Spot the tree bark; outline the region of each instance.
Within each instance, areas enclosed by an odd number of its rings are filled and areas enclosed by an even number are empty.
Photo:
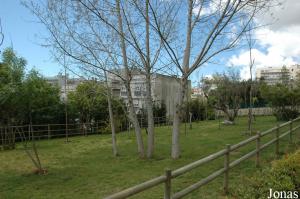
[[[147,111],[148,131],[148,144],[147,155],[148,159],[153,157],[154,149],[154,126],[153,109],[153,105],[151,93],[152,93],[151,88],[151,74],[150,47],[149,28],[149,4],[149,0],[146,0],[146,65],[145,63],[146,69],[145,67],[146,75],[146,99]]]
[[[184,100],[186,89],[186,79],[183,78],[180,83],[180,87],[176,104],[175,109],[175,111],[173,121],[172,141],[172,146],[171,157],[174,159],[176,159],[180,157],[180,142],[179,144],[180,136],[180,127],[182,112],[182,105]]]
[[[107,75],[105,71],[104,71],[106,87],[107,89],[107,98],[109,114],[111,128],[112,138],[112,144],[113,154],[115,157],[118,156],[117,143],[116,137],[115,124],[113,112],[112,108],[111,95],[111,91],[108,84]]]
[[[129,109],[129,117],[131,121],[133,124],[135,131],[137,142],[138,148],[138,152],[140,157],[143,158],[145,157],[144,145],[142,137],[141,130],[137,116],[135,112],[134,105],[133,106],[133,101],[131,93],[130,83],[128,83],[127,88],[128,105]]]
[[[147,74],[146,75],[146,96],[147,112],[148,130],[148,145],[147,156],[148,158],[152,158],[153,157],[154,149],[154,123],[153,112],[153,108],[151,92],[151,80],[150,73],[149,73]]]
[[[188,1],[189,5],[188,12],[188,17],[186,33],[186,44],[184,52],[183,63],[182,65],[183,71],[182,77],[180,83],[179,95],[177,103],[175,109],[174,119],[173,122],[172,143],[172,150],[171,155],[173,159],[176,159],[180,157],[180,144],[179,142],[180,128],[182,109],[182,105],[184,100],[185,94],[187,87],[186,88],[187,82],[187,76],[189,69],[190,53],[192,36],[191,38],[192,32],[192,18],[193,2],[194,1],[190,0]]]
[[[132,96],[131,94],[130,81],[130,73],[128,65],[126,49],[122,20],[122,18],[120,8],[120,0],[116,0],[116,5],[118,21],[118,27],[120,34],[119,33],[120,40],[120,44],[122,52],[123,63],[125,72],[125,77],[126,81],[125,83],[124,81],[127,92],[129,111],[129,118],[131,119],[135,129],[136,139],[137,139],[138,151],[140,157],[144,159],[145,154],[144,149],[143,138],[142,140],[141,130],[136,113],[135,113]]]

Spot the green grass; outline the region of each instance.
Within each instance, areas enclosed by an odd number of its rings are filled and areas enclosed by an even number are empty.
[[[206,121],[193,124],[193,129],[184,134],[182,125],[181,142],[182,158],[173,161],[170,157],[171,133],[171,127],[166,126],[156,128],[156,142],[154,159],[148,160],[139,159],[136,152],[136,145],[134,132],[118,134],[118,148],[121,155],[116,158],[112,156],[110,135],[96,135],[85,137],[72,137],[70,143],[65,144],[63,139],[46,140],[37,142],[38,147],[43,166],[50,172],[42,177],[33,173],[34,168],[24,151],[22,145],[17,145],[16,151],[0,151],[0,198],[11,198],[34,199],[47,198],[51,199],[62,198],[101,198],[157,176],[163,174],[165,168],[176,169],[224,148],[226,144],[234,144],[249,137],[244,134],[247,122],[246,118],[239,118],[235,126],[221,126],[221,130],[217,121]],[[173,192],[178,191],[198,181],[223,165],[223,157],[196,169],[184,175],[172,180]],[[227,198],[221,194],[223,177],[219,177],[214,181],[187,196],[186,198]],[[234,189],[235,184],[240,183],[241,175],[250,175],[256,171],[253,157],[230,171],[230,189]],[[263,131],[276,125],[275,117],[257,117],[254,126],[255,130]],[[139,194],[132,198],[155,199],[163,197],[163,184]],[[275,158],[273,145],[262,153],[262,166],[268,166],[269,162]],[[281,152],[286,153],[295,149],[299,143],[297,136],[294,136],[296,144],[288,145],[288,137],[280,143]],[[233,153],[231,161],[254,149],[256,144],[254,143]],[[272,137],[270,136],[263,139],[263,143]]]

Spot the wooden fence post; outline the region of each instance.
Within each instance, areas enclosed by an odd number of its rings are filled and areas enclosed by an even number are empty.
[[[47,127],[48,131],[48,139],[51,139],[51,134],[50,125],[48,123],[48,129]]]
[[[28,124],[28,140],[32,139],[31,134],[30,124],[29,126]]]
[[[260,142],[261,138],[261,133],[259,132],[257,132],[257,136],[258,136],[256,140],[256,167],[259,167],[260,165],[260,144],[261,146]]]
[[[164,199],[171,199],[171,171],[170,169],[166,169],[165,172],[166,179],[165,183],[164,194]]]
[[[17,131],[12,128],[12,137],[13,145],[13,149],[15,149],[16,138],[15,133]],[[16,126],[16,128],[17,128],[17,127]]]
[[[292,134],[293,124],[291,119],[290,122],[289,129],[290,127],[289,132],[289,142],[291,145],[292,141]]]
[[[223,187],[225,195],[226,194],[228,194],[228,184],[229,172],[230,156],[230,144],[227,144],[226,146],[226,150],[227,150],[225,155],[224,158],[224,167],[225,171],[224,176],[224,182]]]
[[[30,130],[31,140],[34,140],[34,137],[32,124],[30,125],[29,126],[29,130],[30,128],[29,132]]]
[[[128,122],[128,135],[130,135],[130,129],[131,131],[130,126],[130,122]]]
[[[0,127],[0,134],[1,140],[0,145],[2,149],[3,151],[4,149],[4,140],[2,131],[2,127]]]
[[[275,152],[278,157],[279,153],[279,126],[277,123],[276,134],[276,141],[275,148]]]
[[[96,122],[96,134],[99,134],[99,124],[100,123]]]

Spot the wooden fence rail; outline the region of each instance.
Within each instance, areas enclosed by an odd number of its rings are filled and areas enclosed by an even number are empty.
[[[14,149],[16,142],[22,141],[22,137],[18,134],[22,133],[26,139],[30,140],[35,139],[39,140],[40,139],[45,139],[60,138],[68,136],[76,136],[83,135],[85,136],[95,134],[101,134],[103,129],[106,127],[107,123],[100,123],[94,122],[96,123],[79,123],[59,124],[37,124],[31,125],[5,126],[0,126],[0,149]],[[166,117],[154,117],[154,125],[156,126],[169,125],[168,121]],[[130,131],[131,125],[129,122],[127,126],[121,125],[119,127],[119,132],[126,132],[126,130]],[[146,121],[141,118],[139,118],[140,125],[143,129],[147,127]]]
[[[260,152],[275,142],[275,152],[277,156],[279,152],[279,140],[289,135],[289,140],[291,144],[292,140],[292,133],[300,128],[300,125],[293,127],[293,125],[296,121],[300,121],[300,117],[272,128],[261,133],[259,132],[255,135],[234,145],[227,145],[226,148],[208,156],[187,165],[173,171],[169,169],[165,169],[165,174],[142,183],[109,196],[104,199],[123,199],[134,195],[146,190],[164,183],[164,199],[177,199],[182,198],[187,195],[196,190],[220,176],[224,174],[224,180],[223,185],[224,193],[228,193],[229,178],[230,170],[234,167],[238,165],[242,162],[254,156],[256,156],[255,162],[256,166],[260,166]],[[176,193],[172,194],[171,191],[172,183],[172,179],[173,179],[214,160],[221,157],[224,157],[224,167],[214,172],[208,176],[180,191]],[[235,160],[230,163],[230,156],[232,152],[256,140],[256,148],[252,151]],[[261,143],[261,139],[265,136],[270,134],[275,132],[275,138],[272,139],[264,144]],[[289,125],[289,130],[288,130],[280,135],[280,129]]]

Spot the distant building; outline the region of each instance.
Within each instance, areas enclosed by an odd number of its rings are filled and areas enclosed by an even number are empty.
[[[191,91],[191,99],[203,99],[205,97],[204,94],[203,90],[200,88],[192,88]]]
[[[180,85],[180,79],[176,77],[172,76],[168,76],[156,73],[152,75],[151,84],[152,94],[152,98],[155,104],[160,106],[162,102],[166,105],[167,113],[167,117],[172,117],[174,113],[175,103],[176,105],[176,99],[179,91]],[[132,79],[130,84],[133,100],[135,110],[138,112],[142,109],[146,108],[146,91],[145,76],[136,71],[135,73],[132,73]],[[108,76],[110,87],[111,85],[113,95],[123,98],[126,104],[128,103],[126,88],[120,78],[113,74],[109,74]],[[188,86],[189,84],[188,95],[186,96],[190,96],[191,82],[189,81]]]
[[[58,75],[51,77],[45,77],[45,80],[52,85],[57,86],[60,90],[60,96],[62,100],[64,100],[69,92],[74,91],[76,90],[77,86],[81,83],[85,81],[85,79],[83,78],[70,78],[68,74],[67,73],[66,79],[67,77],[66,93],[65,90],[65,75],[64,75],[61,73],[58,74]]]
[[[262,80],[268,84],[269,85],[274,85],[277,83],[282,83],[283,79],[287,80],[289,83],[294,81],[297,77],[297,74],[300,73],[300,65],[298,64],[294,65],[293,65],[286,67],[270,67],[260,68],[256,70],[256,79],[258,80]]]

